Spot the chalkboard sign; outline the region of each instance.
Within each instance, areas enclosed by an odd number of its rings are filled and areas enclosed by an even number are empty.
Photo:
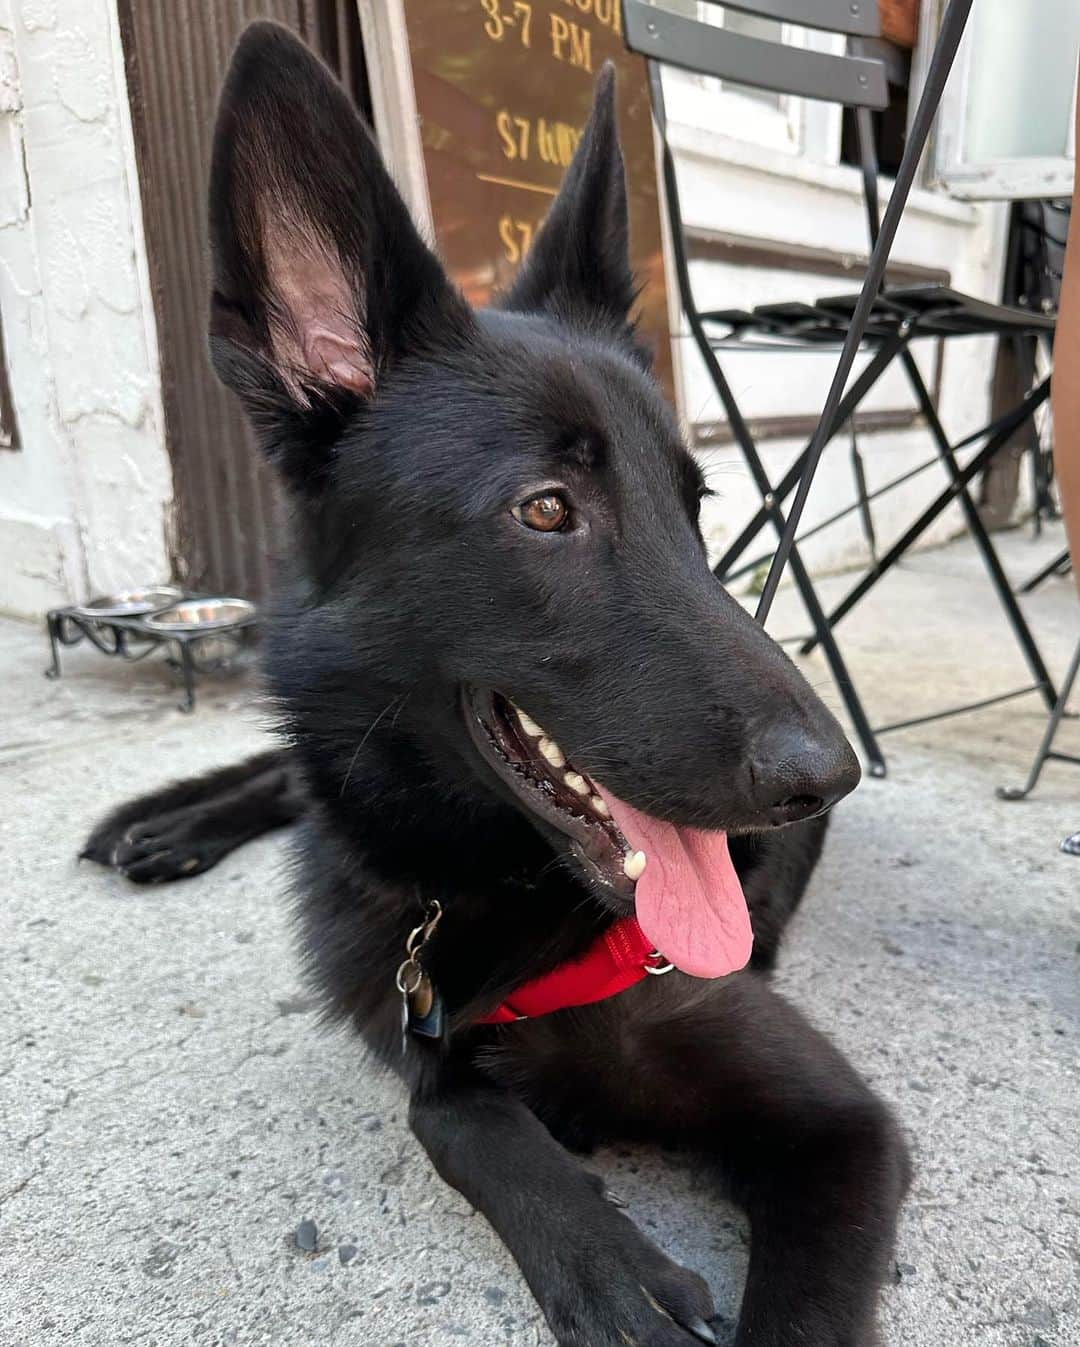
[[[624,49],[620,0],[404,0],[404,11],[432,216],[440,255],[470,301],[481,306],[510,281],[533,240],[571,160],[590,110],[596,73],[609,57],[617,65],[620,132],[628,175],[633,267],[643,290],[637,313],[640,334],[654,352],[656,370],[671,397],[673,384],[669,321],[654,149],[645,63]]]

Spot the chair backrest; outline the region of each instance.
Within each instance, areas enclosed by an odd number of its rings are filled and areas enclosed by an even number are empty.
[[[629,49],[659,63],[769,91],[832,102],[855,108],[884,109],[890,101],[883,62],[854,54],[833,55],[748,36],[665,10],[644,0],[623,0],[625,40]],[[727,8],[753,15],[840,33],[853,38],[875,37],[881,32],[877,0],[735,0],[723,0]]]

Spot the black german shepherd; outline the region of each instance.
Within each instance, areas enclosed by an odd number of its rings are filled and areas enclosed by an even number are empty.
[[[766,975],[822,845],[826,809],[856,785],[860,769],[838,725],[781,651],[712,577],[697,520],[703,484],[627,319],[635,296],[611,68],[603,72],[583,142],[523,271],[493,311],[471,312],[416,231],[365,127],[329,72],[283,28],[257,23],[240,40],[221,100],[209,196],[214,269],[210,342],[218,374],[240,397],[296,508],[290,562],[267,630],[266,673],[289,747],[123,808],[95,831],[86,852],[142,883],[200,872],[251,835],[303,816],[299,897],[306,962],[332,1013],[350,1021],[411,1091],[411,1126],[440,1174],[485,1214],[510,1248],[562,1347],[670,1347],[718,1339],[708,1287],[653,1246],[567,1152],[619,1137],[692,1148],[750,1214],[753,1254],[735,1341],[741,1347],[868,1347],[909,1163],[894,1120],[840,1054],[771,989]],[[663,957],[676,967],[597,1002],[513,1021],[521,986],[581,959],[636,915],[653,972]]]

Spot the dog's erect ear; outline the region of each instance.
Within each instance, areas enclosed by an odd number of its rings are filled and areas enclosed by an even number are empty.
[[[248,27],[236,47],[220,100],[210,183],[210,238],[214,266],[210,326],[212,355],[220,377],[243,396],[259,425],[269,427],[275,411],[296,413],[361,404],[372,396],[385,369],[398,357],[469,321],[468,310],[416,230],[366,127],[329,70],[298,40],[277,24],[260,22]]]
[[[521,311],[547,310],[567,316],[584,313],[625,325],[636,295],[629,255],[629,231],[625,168],[617,130],[615,67],[608,61],[598,76],[592,113],[572,163],[541,230],[516,280],[499,302],[501,307]]]

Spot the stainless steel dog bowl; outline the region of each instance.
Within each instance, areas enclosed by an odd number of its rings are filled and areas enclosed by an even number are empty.
[[[115,595],[98,597],[86,604],[78,606],[74,611],[83,616],[100,619],[143,616],[169,608],[183,598],[183,591],[174,586],[160,585],[123,592]]]
[[[215,597],[210,598],[186,600],[144,617],[144,626],[162,634],[210,631],[232,626],[251,619],[255,616],[256,610],[253,604],[243,599],[228,597]]]

